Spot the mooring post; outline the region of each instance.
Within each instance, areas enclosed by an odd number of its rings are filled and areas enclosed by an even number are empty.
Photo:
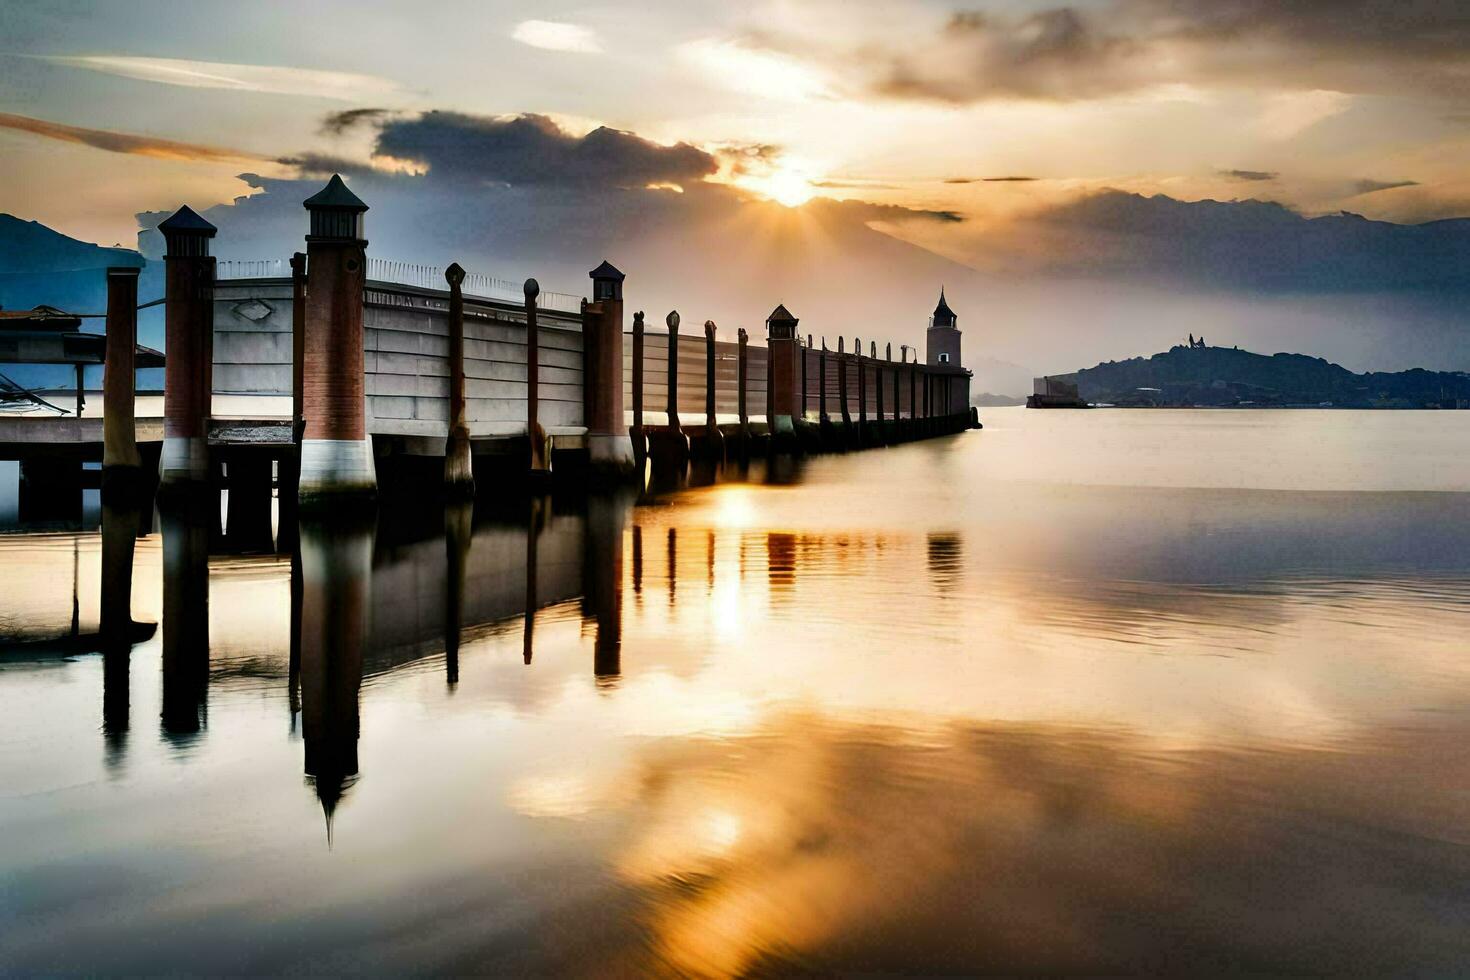
[[[706,345],[706,383],[705,387],[706,427],[706,435],[712,438],[717,427],[716,412],[716,324],[711,320],[706,320],[704,326]]]
[[[808,405],[808,353],[812,347],[812,337],[809,333],[806,344],[803,348],[798,341],[800,361],[800,417],[805,421]]]
[[[746,448],[749,438],[749,418],[747,408],[747,383],[748,379],[747,360],[748,332],[741,326],[737,331],[737,369],[738,373],[737,390],[737,408],[742,452]]]
[[[363,315],[366,268],[364,216],[369,207],[347,188],[339,175],[334,175],[324,189],[303,202],[310,215],[310,231],[306,238],[311,281],[306,300],[306,332],[303,361],[303,409],[306,420],[302,438],[298,496],[304,501],[351,495],[368,496],[376,492],[377,483],[370,436],[366,424]]]
[[[916,361],[909,369],[909,422],[911,434],[916,434],[918,423],[917,400],[918,370]]]
[[[679,335],[680,316],[677,311],[672,311],[665,317],[668,330],[667,371],[667,405],[668,427],[674,433],[681,431],[681,427],[678,412],[678,399],[677,395],[678,381]]]
[[[469,429],[466,414],[466,393],[464,353],[464,321],[462,287],[466,271],[457,263],[452,263],[444,272],[450,293],[448,315],[449,398],[448,429],[446,436],[444,480],[446,491],[452,496],[474,496],[474,483]]]
[[[217,229],[185,205],[158,226],[166,241],[165,333],[166,337],[164,439],[160,462],[160,477],[165,484],[206,482],[209,477],[207,434],[212,398],[213,297],[215,261],[209,254],[209,243]]]
[[[780,303],[766,319],[768,354],[767,384],[770,395],[768,425],[774,449],[778,440],[793,439],[796,431],[794,421],[797,410],[796,385],[798,371],[796,359],[801,358],[802,391],[800,409],[803,415],[805,411],[805,352],[800,345],[796,331],[799,321]]]
[[[858,423],[856,435],[857,445],[862,446],[865,442],[867,431],[867,407],[866,370],[862,353],[861,338],[855,337],[854,342],[854,362],[856,366],[857,377]]]
[[[839,335],[837,357],[839,402],[840,413],[844,427],[844,437],[850,436],[851,418],[848,402],[847,359],[845,351],[845,338]]]
[[[886,359],[889,363],[893,380],[892,401],[892,419],[896,424],[900,417],[900,372],[891,368],[892,344],[888,343],[886,351]]]
[[[550,471],[551,465],[547,435],[539,420],[539,328],[537,312],[537,299],[539,295],[539,284],[535,278],[529,278],[523,283],[524,306],[527,323],[526,356],[527,400],[527,435],[529,447],[529,469],[532,474],[544,474]]]
[[[622,376],[623,288],[624,274],[605,260],[588,274],[593,281],[593,301],[583,307],[585,420],[587,434],[589,462],[595,467],[619,471],[631,469],[634,463],[633,450],[624,418]]]
[[[821,343],[821,352],[818,359],[819,415],[819,421],[825,426],[829,421],[827,402],[826,370],[827,348],[825,337]]]
[[[102,489],[105,498],[134,489],[141,473],[141,461],[136,439],[135,409],[137,285],[140,270],[136,267],[109,267],[107,271],[107,309],[105,342]]]
[[[292,345],[293,353],[292,386],[293,410],[293,440],[299,450],[304,422],[304,367],[306,323],[307,257],[305,253],[295,252],[290,261],[292,275],[293,315],[292,319],[293,329]]]
[[[883,425],[883,364],[878,359],[878,341],[873,341],[873,395],[876,399],[873,409],[873,417],[878,423],[878,430],[882,433]]]
[[[633,426],[631,432],[635,457],[641,460],[646,456],[647,445],[643,430],[644,368],[644,339],[645,327],[643,310],[634,313],[633,327],[632,372]]]

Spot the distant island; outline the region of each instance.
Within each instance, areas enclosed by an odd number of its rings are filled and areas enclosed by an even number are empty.
[[[1037,379],[1038,387],[1049,382],[1054,390],[1075,385],[1081,403],[1122,407],[1377,408],[1391,409],[1470,408],[1470,373],[1415,369],[1398,372],[1355,373],[1324,359],[1296,353],[1259,354],[1235,348],[1209,346],[1191,337],[1189,342],[1152,356],[1103,363],[1069,374]]]

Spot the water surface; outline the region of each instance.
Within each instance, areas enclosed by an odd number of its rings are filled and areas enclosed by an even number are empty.
[[[508,971],[597,975],[901,971],[1459,970],[1470,952],[1470,462],[1463,414],[1401,412],[991,412],[984,432],[839,457],[638,499],[491,500],[419,521],[302,528],[300,554],[226,554],[202,523],[168,515],[133,548],[132,618],[162,625],[129,649],[95,653],[105,540],[95,532],[0,536],[0,960],[10,972]]]

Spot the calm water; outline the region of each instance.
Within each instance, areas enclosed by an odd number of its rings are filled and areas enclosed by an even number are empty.
[[[424,527],[303,528],[294,600],[292,556],[207,554],[208,532],[174,517],[135,544],[132,617],[162,625],[127,652],[81,653],[97,628],[103,543],[98,533],[0,536],[0,968],[8,972],[564,972],[593,975],[903,971],[1464,970],[1470,956],[1470,419],[1465,413],[988,411],[985,432],[813,462],[775,482],[762,475],[646,499],[499,503],[427,518]]]

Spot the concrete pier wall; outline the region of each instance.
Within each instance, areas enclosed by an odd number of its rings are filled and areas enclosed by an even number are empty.
[[[365,293],[364,342],[368,433],[375,435],[444,437],[449,412],[448,291],[369,282]],[[290,418],[291,411],[292,361],[292,292],[289,278],[220,281],[215,292],[214,413],[221,418]],[[519,435],[526,431],[526,323],[524,311],[509,304],[464,296],[466,407],[471,438]],[[538,310],[540,422],[554,435],[582,431],[583,421],[581,324],[575,314]]]

